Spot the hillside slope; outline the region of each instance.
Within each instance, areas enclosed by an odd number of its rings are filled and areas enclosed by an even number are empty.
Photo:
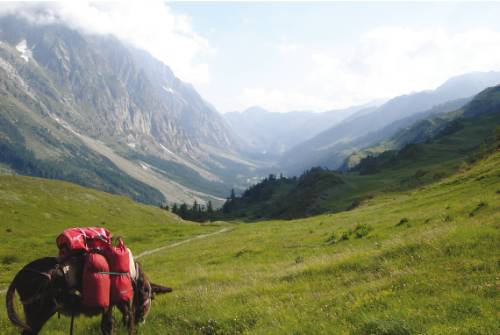
[[[382,140],[379,131],[395,122],[409,118],[419,113],[425,118],[425,111],[452,100],[461,99],[473,96],[486,88],[500,83],[500,72],[477,72],[451,78],[433,91],[427,91],[403,95],[392,99],[370,113],[365,114],[345,121],[328,129],[307,141],[291,149],[283,155],[280,164],[283,170],[290,174],[299,174],[310,167],[319,166],[335,169],[342,165],[344,159],[354,151],[373,144]],[[387,132],[387,136],[391,136],[395,131]],[[373,142],[368,141],[373,134],[374,136]],[[364,137],[366,138],[360,143],[355,143]],[[409,125],[402,123],[401,128]]]
[[[220,114],[197,93],[192,86],[179,80],[168,67],[148,54],[109,36],[87,35],[59,24],[35,25],[15,17],[0,17],[0,121],[4,127],[15,128],[19,135],[15,140],[3,133],[0,142],[22,148],[27,153],[9,157],[0,157],[3,163],[9,164],[20,173],[66,180],[107,191],[130,196],[137,200],[150,203],[191,201],[220,200],[234,184],[239,185],[245,177],[235,181],[236,170],[243,175],[254,167],[253,163],[242,158],[239,152],[239,141]],[[49,175],[36,167],[51,164],[50,170],[57,170],[57,165],[64,164],[71,173],[60,172]],[[14,163],[21,160],[33,166],[29,169],[20,169]],[[108,168],[101,175],[99,168],[104,165]]]
[[[490,156],[465,168],[455,175],[411,192],[398,192],[378,195],[353,211],[290,221],[268,221],[250,224],[235,224],[230,232],[145,257],[142,262],[152,280],[167,283],[175,289],[173,294],[156,299],[147,323],[139,329],[142,334],[314,334],[421,334],[437,335],[496,334],[500,326],[497,316],[498,278],[497,246],[500,241],[500,153],[496,152]],[[78,318],[76,322],[75,334],[98,333],[100,318],[88,319]],[[69,319],[53,317],[43,334],[64,334],[69,326]],[[45,254],[47,246],[54,245],[54,235],[46,233],[39,237],[32,248],[34,253]],[[0,307],[0,333],[9,335],[17,333],[6,320],[3,303]],[[35,236],[11,236],[12,243],[27,244]],[[152,233],[148,225],[142,225],[142,234]],[[31,222],[26,220],[17,229]],[[167,232],[156,232],[164,237]],[[14,211],[19,203],[9,210]]]
[[[362,160],[354,171],[343,173],[316,168],[307,171],[299,177],[287,178],[269,178],[252,187],[226,205],[226,218],[281,218],[288,219],[308,216],[331,211],[340,211],[352,209],[360,204],[363,200],[371,197],[377,193],[398,190],[408,190],[440,179],[457,171],[464,162],[473,159],[477,155],[481,156],[486,149],[494,150],[499,135],[497,127],[500,123],[500,85],[484,90],[462,108],[456,111],[420,121],[396,134],[393,141],[400,144],[393,150],[385,151],[376,157],[367,157]]]
[[[380,143],[375,146],[366,148],[352,155],[346,160],[345,167],[347,169],[355,167],[362,158],[369,156],[373,157],[382,154],[389,156],[393,155],[395,151],[402,149],[405,145],[423,143],[441,135],[445,136],[453,133],[465,127],[468,119],[481,119],[490,116],[498,115],[500,112],[500,84],[483,91],[474,97],[472,101],[450,112],[440,113],[435,116],[433,114],[416,122],[405,128],[395,132],[393,136]],[[496,121],[494,118],[492,122],[493,127]],[[485,129],[490,127],[485,123]]]

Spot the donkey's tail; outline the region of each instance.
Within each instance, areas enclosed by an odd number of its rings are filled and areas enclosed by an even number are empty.
[[[9,287],[6,294],[6,305],[8,317],[11,322],[16,326],[20,328],[25,331],[31,331],[31,329],[27,324],[22,321],[16,312],[14,304],[15,295],[16,287],[16,283],[17,275],[16,277],[9,286]]]

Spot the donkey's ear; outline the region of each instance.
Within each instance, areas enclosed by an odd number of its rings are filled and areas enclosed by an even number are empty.
[[[150,283],[151,288],[153,293],[156,294],[161,294],[168,293],[172,292],[172,288],[167,287],[159,285],[152,283]]]

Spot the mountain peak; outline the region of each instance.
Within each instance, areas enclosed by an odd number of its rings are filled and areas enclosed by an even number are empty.
[[[249,107],[242,111],[241,113],[248,114],[258,114],[271,113],[271,112],[264,108],[260,106],[256,105]]]
[[[458,93],[463,92],[464,96],[469,92],[468,96],[475,94],[485,88],[485,87],[494,86],[500,83],[500,72],[496,71],[492,71],[484,72],[477,71],[475,72],[470,72],[455,76],[450,78],[440,85],[436,90],[442,93],[447,92],[454,92],[455,96]]]

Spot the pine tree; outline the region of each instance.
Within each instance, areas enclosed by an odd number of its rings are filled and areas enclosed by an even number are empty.
[[[188,215],[188,207],[186,203],[182,203],[184,204],[180,205],[178,213],[181,218],[186,219]]]

